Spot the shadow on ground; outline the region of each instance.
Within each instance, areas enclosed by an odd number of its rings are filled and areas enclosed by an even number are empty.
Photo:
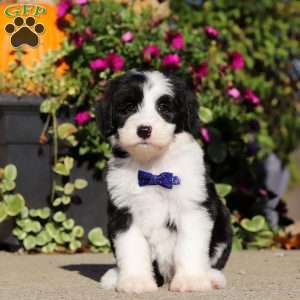
[[[99,281],[102,276],[106,271],[115,266],[112,264],[74,264],[70,265],[62,266],[61,268],[69,271],[73,271],[77,272],[83,276],[87,277],[95,281],[99,282]]]

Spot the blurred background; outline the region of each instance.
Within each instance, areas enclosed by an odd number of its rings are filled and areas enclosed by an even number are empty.
[[[188,0],[184,1],[166,0],[63,0],[61,1],[14,1],[1,3],[0,34],[1,43],[0,80],[0,249],[47,253],[56,252],[110,252],[110,245],[106,237],[106,194],[103,179],[103,171],[111,154],[110,148],[96,127],[94,110],[95,104],[101,100],[108,80],[132,69],[152,69],[167,70],[185,78],[197,96],[201,123],[198,139],[204,149],[207,163],[219,194],[230,210],[235,235],[234,250],[270,248],[300,249],[300,152],[299,148],[300,128],[299,106],[300,88],[300,2],[291,0],[262,0],[253,5],[253,1],[213,0]]]

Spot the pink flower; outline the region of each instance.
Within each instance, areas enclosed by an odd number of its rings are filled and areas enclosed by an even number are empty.
[[[184,46],[184,39],[182,34],[180,33],[169,31],[167,34],[166,38],[171,47],[178,50],[183,48]]]
[[[107,60],[102,58],[97,58],[95,59],[90,61],[89,64],[90,68],[95,71],[98,70],[105,70],[109,65]]]
[[[215,38],[219,36],[219,34],[218,30],[211,26],[206,26],[205,29],[206,34],[210,37],[213,38]]]
[[[172,68],[175,69],[179,68],[181,62],[181,58],[180,57],[178,54],[168,54],[163,57],[163,65],[168,68]]]
[[[78,112],[75,116],[75,122],[79,125],[83,125],[89,122],[92,118],[91,113],[87,111],[82,111],[84,112]]]
[[[77,4],[82,5],[84,5],[88,3],[88,0],[75,0]]]
[[[238,53],[237,51],[230,54],[230,62],[231,68],[235,70],[242,69],[245,67],[245,63],[243,55],[239,52]]]
[[[143,51],[144,60],[147,62],[150,62],[152,58],[159,57],[160,53],[160,51],[159,47],[154,44],[150,44],[144,48]]]
[[[85,37],[82,35],[78,34],[74,34],[74,37],[73,35],[72,40],[76,47],[79,48],[83,45],[85,41]]]
[[[125,62],[124,58],[121,56],[117,54],[113,53],[109,53],[106,58],[111,69],[116,72],[119,71],[121,71],[123,69]]]
[[[237,88],[233,87],[229,88],[227,91],[227,95],[230,97],[235,98],[233,99],[238,99],[240,96],[240,92]]]
[[[72,2],[69,0],[64,0],[60,1],[57,5],[57,17],[60,18],[65,16],[67,12],[71,9],[72,5]]]
[[[206,143],[210,143],[211,140],[208,129],[203,127],[204,128],[200,128],[200,131],[199,129],[202,138]]]
[[[134,34],[132,32],[128,31],[129,32],[125,32],[122,36],[121,38],[124,43],[126,43],[131,42],[134,38]]]
[[[256,106],[260,104],[260,99],[251,89],[247,89],[244,94],[244,99],[251,104],[255,105]]]
[[[200,66],[195,67],[193,72],[195,77],[196,77],[196,79],[200,81],[205,77],[208,75],[209,70],[208,66],[208,62],[206,61],[205,61],[199,65]]]
[[[91,27],[89,27],[89,26],[85,28],[84,33],[87,38],[92,38],[93,37],[93,33]]]
[[[219,67],[219,71],[222,77],[223,76],[226,74],[227,69],[227,65],[225,64],[221,64]]]

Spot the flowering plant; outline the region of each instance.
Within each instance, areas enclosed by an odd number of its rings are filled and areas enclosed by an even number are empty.
[[[201,1],[193,7],[181,1],[172,1],[173,10],[180,13],[165,20],[154,19],[147,11],[137,16],[132,9],[108,0],[80,1],[73,2],[64,0],[59,5],[58,21],[69,34],[69,40],[74,49],[64,58],[70,66],[70,72],[80,83],[78,93],[70,98],[70,103],[78,110],[74,120],[78,126],[77,151],[82,158],[96,160],[95,167],[101,170],[110,154],[109,149],[97,131],[93,112],[96,101],[101,101],[103,92],[108,80],[130,69],[161,69],[171,71],[187,79],[194,90],[200,104],[199,113],[202,124],[199,134],[214,181],[223,183],[223,191],[232,186],[232,192],[226,197],[229,208],[235,212],[236,221],[262,212],[261,207],[271,196],[258,172],[262,160],[272,152],[277,153],[283,161],[287,161],[290,153],[296,146],[300,131],[296,91],[299,86],[299,74],[295,70],[295,64],[291,64],[299,53],[299,29],[291,1],[288,3],[272,0],[262,2],[257,9],[245,2],[232,5],[231,1]]]

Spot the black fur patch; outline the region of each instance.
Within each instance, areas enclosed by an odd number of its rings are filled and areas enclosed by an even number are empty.
[[[198,131],[200,127],[200,122],[198,114],[198,105],[195,94],[193,93],[191,89],[188,85],[186,81],[172,74],[165,74],[171,81],[175,95],[174,100],[175,104],[174,108],[176,112],[173,124],[174,123],[176,124],[176,128],[175,133],[178,133],[183,131],[188,132],[196,138],[200,137]]]
[[[208,210],[209,214],[212,219],[214,224],[212,233],[211,238],[209,253],[210,258],[214,257],[216,247],[221,243],[225,243],[226,245],[225,249],[220,257],[213,267],[220,270],[223,269],[229,257],[231,251],[232,241],[232,235],[233,237],[232,229],[230,221],[230,215],[228,210],[219,198],[215,189],[214,183],[207,174],[206,177],[206,186],[208,198],[205,202],[200,205],[204,206]]]
[[[159,270],[159,268],[156,260],[155,260],[152,265],[153,267],[153,271],[156,283],[158,287],[163,286],[164,282],[164,279]]]
[[[171,220],[168,220],[166,224],[167,229],[168,229],[172,232],[176,232],[177,230],[176,223],[175,225],[172,221],[171,223]]]
[[[113,153],[114,157],[121,158],[127,158],[129,156],[128,152],[127,152],[120,147],[118,146],[116,146],[112,148],[112,155]]]
[[[135,110],[126,110],[130,105],[137,107],[141,102],[143,98],[143,94],[141,88],[142,84],[146,81],[146,76],[140,73],[129,72],[124,75],[110,81],[105,91],[103,99],[96,107],[96,119],[99,127],[104,137],[108,137],[116,133],[118,128],[122,127],[127,119]]]
[[[114,242],[115,237],[118,233],[123,232],[129,229],[132,223],[132,216],[128,208],[123,208],[119,209],[113,204],[111,200],[110,200],[108,204],[108,218],[109,216],[108,224],[108,237],[111,243],[113,252],[115,253]]]

